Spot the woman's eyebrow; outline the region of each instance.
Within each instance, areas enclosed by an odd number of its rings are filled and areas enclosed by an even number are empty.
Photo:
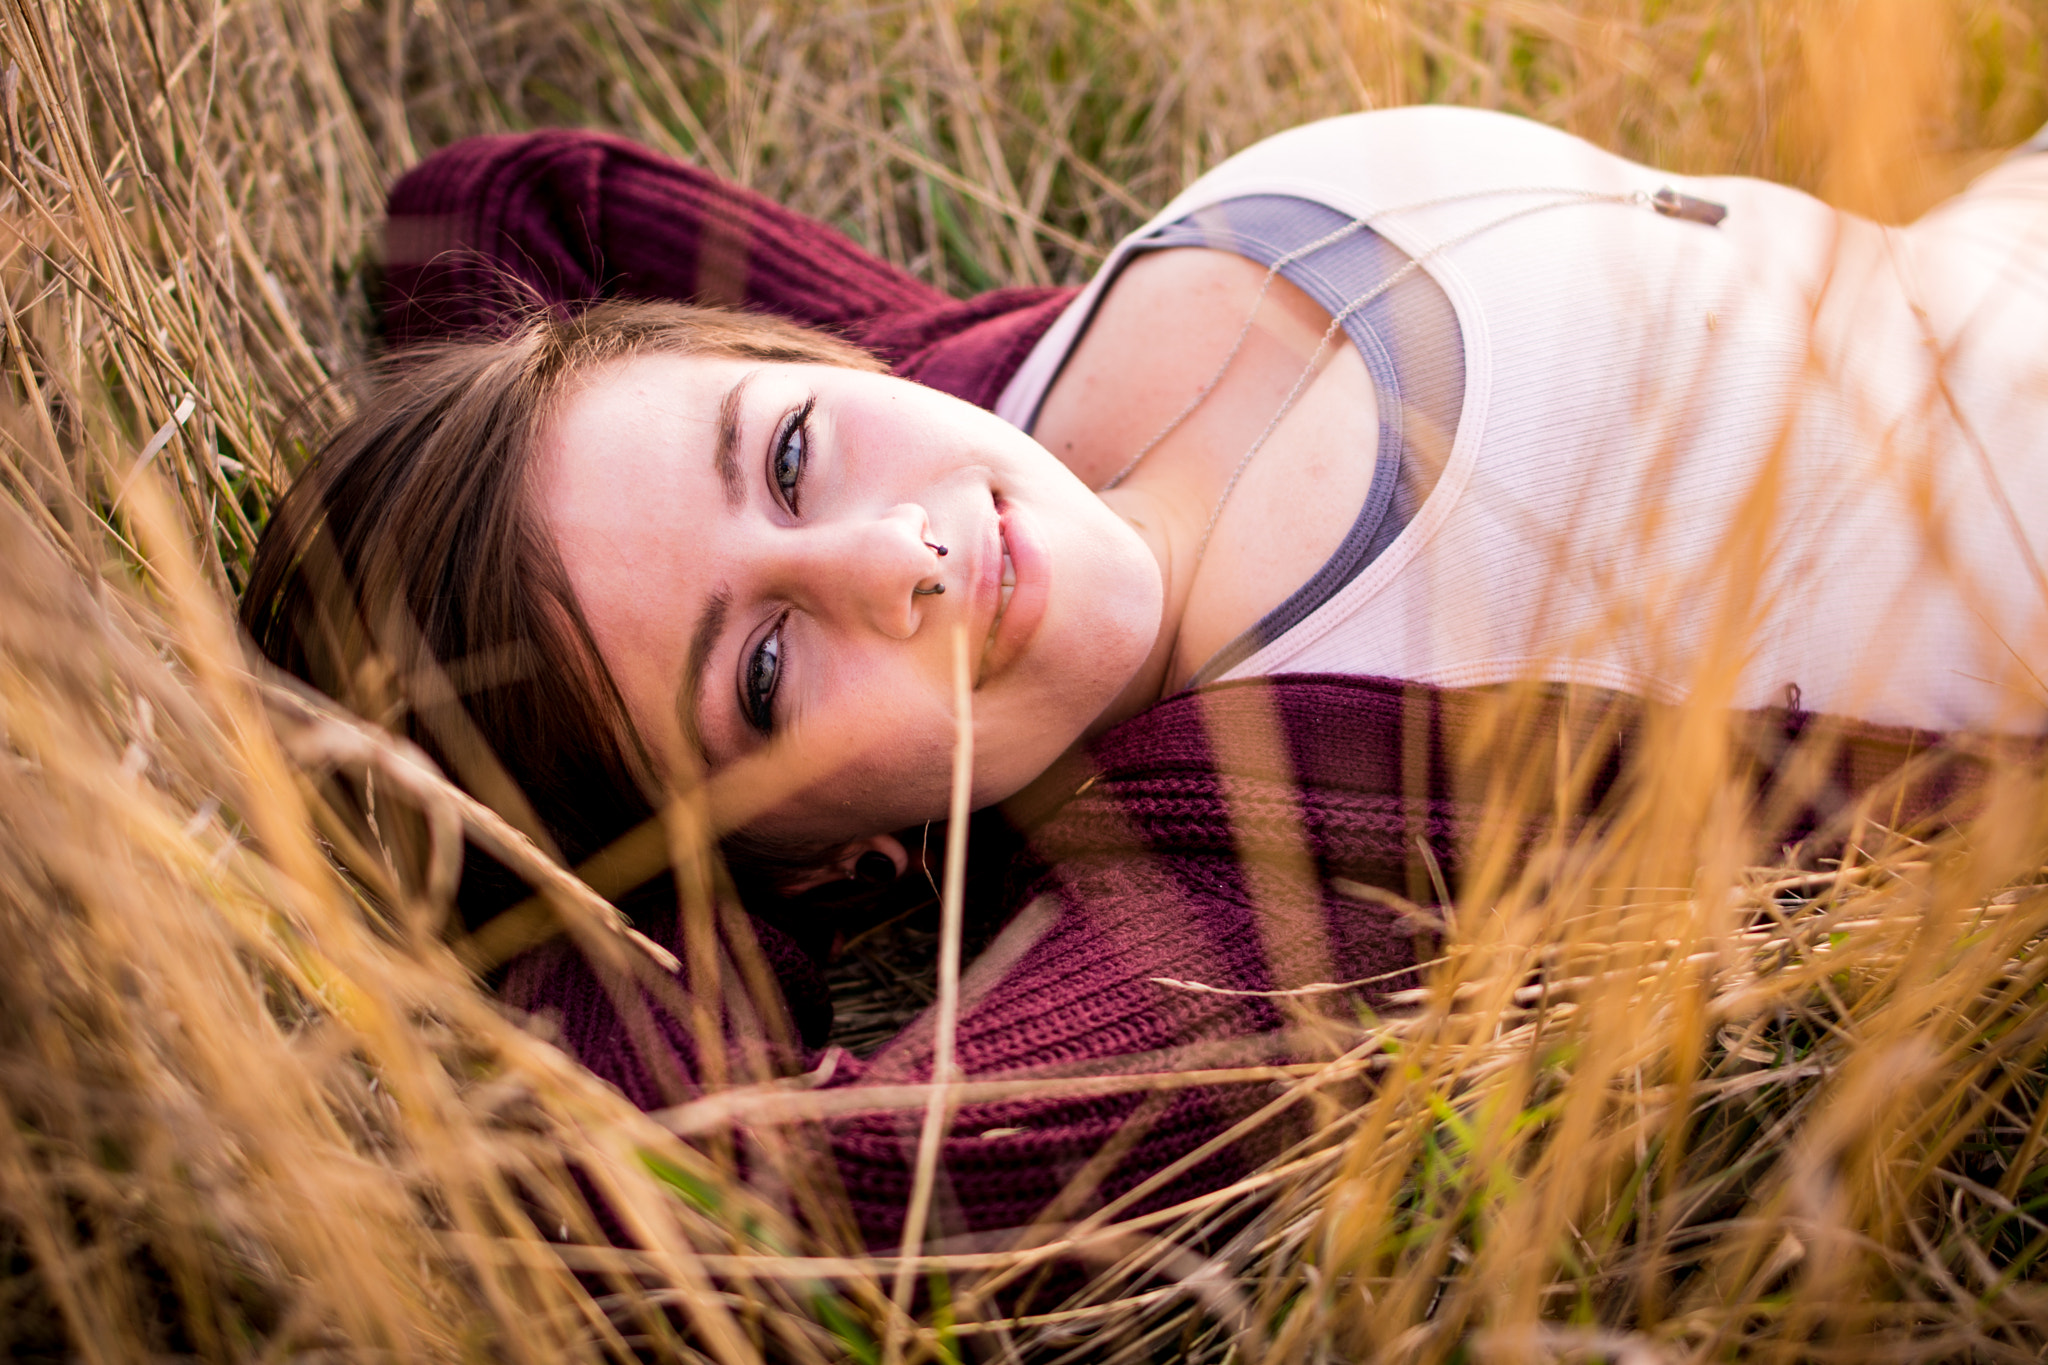
[[[694,750],[700,764],[700,772],[709,772],[712,765],[708,749],[704,741],[699,712],[702,695],[702,681],[710,653],[724,627],[731,601],[730,591],[720,586],[708,596],[695,624],[675,699],[675,711],[687,744]]]
[[[714,461],[728,507],[736,511],[743,505],[744,487],[738,459],[741,414],[745,391],[752,380],[759,371],[758,367],[742,375],[725,395],[719,405],[714,446]]]

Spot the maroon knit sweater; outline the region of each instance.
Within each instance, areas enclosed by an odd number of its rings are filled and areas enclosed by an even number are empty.
[[[975,983],[958,1023],[958,1062],[969,1080],[1173,1070],[1314,1054],[1282,1039],[1287,1017],[1269,1000],[1160,985],[1162,977],[1239,990],[1262,990],[1336,979],[1387,978],[1350,1001],[1407,983],[1414,933],[1385,908],[1332,892],[1329,875],[1404,886],[1418,833],[1455,869],[1461,804],[1445,799],[1413,813],[1401,795],[1404,688],[1373,679],[1295,678],[1278,687],[1230,684],[1171,700],[1111,733],[1093,750],[1098,775],[1032,835],[1014,900],[1036,900],[1022,951]],[[947,1233],[1027,1224],[1139,1107],[1135,1096],[970,1104],[957,1113],[944,1151],[945,1197],[934,1228]],[[625,1027],[598,975],[567,942],[533,952],[516,967],[506,992],[515,1003],[555,1018],[564,1047],[647,1109],[683,1098],[662,1076],[691,1073],[688,1021],[656,1008],[652,1038]],[[863,1235],[881,1245],[899,1237],[921,1113],[916,1110],[833,1121],[829,1136]],[[1143,1135],[1103,1183],[1098,1198],[1117,1194],[1217,1133],[1272,1094],[1260,1085],[1185,1090],[1144,1121]],[[866,1061],[839,1059],[831,1087],[929,1081],[933,1070],[929,1015]],[[1153,1208],[1225,1181],[1267,1150],[1254,1142],[1196,1169],[1142,1202]],[[821,989],[801,968],[782,977],[794,1005]]]
[[[872,255],[836,230],[696,168],[610,135],[571,130],[469,138],[429,158],[397,181],[388,197],[383,332],[391,346],[488,329],[513,312],[536,303],[565,308],[612,296],[674,299],[769,312],[836,333],[875,352],[901,375],[987,407],[1075,292],[1074,288],[1009,288],[958,301]]]
[[[968,1079],[1176,1070],[1186,1066],[1317,1055],[1316,1011],[1350,1009],[1406,982],[1415,932],[1380,905],[1335,894],[1337,875],[1425,899],[1431,882],[1424,844],[1455,887],[1478,808],[1458,791],[1451,754],[1472,757],[1476,699],[1377,678],[1293,677],[1220,685],[1169,700],[1102,737],[1069,788],[1075,793],[1034,831],[1001,913],[1033,905],[976,973],[958,1027],[958,1060]],[[609,136],[562,131],[467,140],[422,163],[391,191],[385,329],[393,344],[489,328],[513,305],[576,306],[617,293],[756,307],[834,330],[879,352],[902,374],[988,406],[1073,291],[1001,290],[958,302],[872,257],[837,232],[702,172]],[[976,1103],[957,1112],[945,1144],[936,1235],[1028,1223],[1134,1115],[1138,1134],[1097,1188],[1095,1200],[1115,1196],[1220,1132],[1271,1093],[1244,1084],[1182,1091],[1149,1109],[1138,1096]],[[695,1055],[683,1009],[617,1010],[640,993],[601,977],[567,942],[552,943],[513,964],[507,999],[556,1020],[564,1046],[645,1108],[673,1104],[694,1093]],[[826,1127],[864,1238],[884,1246],[899,1237],[920,1115],[915,1112],[837,1118]],[[820,1040],[831,1013],[818,970],[784,934],[760,922],[753,929],[803,1036]],[[933,1070],[929,1019],[921,1019],[867,1062],[840,1060],[832,1088],[927,1080]],[[1930,737],[1861,729],[1837,750],[1830,799],[1889,773]],[[1153,1192],[1137,1207],[1159,1207],[1233,1177],[1282,1136],[1276,1127]],[[1160,978],[1249,991],[1374,976],[1378,983],[1289,1014],[1268,998],[1186,990]],[[1749,726],[1762,779],[1805,715],[1759,716]],[[1628,746],[1625,726],[1585,809],[1596,809]],[[675,917],[641,927],[680,948]],[[1784,812],[1786,838],[1811,827],[1811,812]],[[1953,794],[1952,781],[1922,787],[1927,802]]]
[[[1460,773],[1483,783],[1489,766],[1470,762],[1490,699],[1371,678],[1299,675],[1221,684],[1170,699],[1105,735],[1075,774],[1077,791],[1031,836],[1007,911],[1027,902],[1020,949],[992,948],[958,1020],[958,1060],[967,1080],[1128,1073],[1326,1056],[1314,1015],[1369,1003],[1410,983],[1417,930],[1379,903],[1335,892],[1336,877],[1406,893],[1431,884],[1424,843],[1455,891],[1474,841],[1533,838],[1537,828],[1482,829],[1480,804],[1459,793]],[[1027,1224],[1141,1107],[1137,1096],[972,1103],[958,1111],[946,1140],[936,1233],[969,1232]],[[674,1103],[689,1092],[662,1078],[691,1075],[693,1052],[686,1023],[655,1007],[649,1029],[627,1029],[599,977],[570,944],[556,943],[523,959],[507,988],[513,1002],[556,1019],[565,1047],[647,1109]],[[837,1118],[826,1130],[863,1236],[884,1247],[899,1237],[921,1113],[915,1110]],[[1095,1199],[1114,1197],[1219,1133],[1272,1095],[1261,1085],[1190,1088],[1137,1119],[1139,1135],[1102,1179]],[[1793,840],[1934,745],[1935,736],[1829,722],[1833,761],[1814,801],[1777,810],[1775,836]],[[829,1084],[838,1088],[929,1081],[933,1066],[929,1011],[867,1062],[841,1058]],[[1776,808],[1776,761],[1810,724],[1805,713],[1772,712],[1737,718],[1762,811]],[[1283,1123],[1193,1168],[1134,1203],[1132,1212],[1164,1206],[1243,1174],[1288,1134]],[[1639,704],[1618,698],[1621,718],[1579,818],[1597,820],[1632,746]],[[1292,1019],[1269,998],[1196,991],[1162,979],[1246,991],[1378,978],[1352,991],[1319,995]],[[761,925],[791,1007],[800,1013],[821,1003],[815,971]],[[1921,780],[1908,794],[1907,814],[1920,815],[1961,795],[1973,771],[1954,764]],[[1510,762],[1543,761],[1564,711],[1552,707],[1523,738]],[[673,919],[649,931],[673,942]]]

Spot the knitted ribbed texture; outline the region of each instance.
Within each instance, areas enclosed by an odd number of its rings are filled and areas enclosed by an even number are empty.
[[[952,298],[866,252],[841,233],[738,186],[614,136],[581,130],[469,138],[425,160],[395,184],[388,201],[384,326],[392,346],[490,328],[511,311],[538,303],[564,307],[615,296],[661,298],[757,309],[829,330],[876,352],[900,374],[986,407],[1076,290],[1038,287],[995,290],[965,301]]]
[[[1005,960],[973,973],[957,1031],[960,1064],[969,1079],[1144,1072],[1319,1054],[1314,1017],[1408,984],[1415,931],[1383,906],[1335,894],[1334,875],[1429,899],[1424,840],[1455,890],[1479,827],[1477,805],[1455,789],[1453,755],[1471,756],[1492,704],[1484,694],[1443,692],[1387,680],[1305,675],[1215,686],[1165,701],[1097,742],[1069,800],[1031,836],[1032,875],[1018,879],[1018,898],[1033,903],[989,953]],[[1027,1224],[1144,1102],[1136,1097],[971,1104],[957,1114],[944,1150],[939,1233]],[[563,1045],[645,1108],[689,1097],[660,1076],[687,1074],[692,1056],[684,1025],[657,1009],[651,1033],[624,1026],[596,976],[569,945],[556,943],[521,961],[507,990],[514,1003],[556,1017]],[[899,1236],[919,1118],[916,1112],[834,1120],[829,1136],[864,1237],[885,1246]],[[1095,1195],[1112,1198],[1222,1131],[1272,1093],[1256,1085],[1184,1090],[1140,1118],[1141,1132]],[[1935,746],[1934,735],[1828,722],[1835,751],[1811,806],[1778,810],[1779,835],[1798,838]],[[831,1087],[926,1081],[932,1072],[929,1013],[865,1063],[841,1059]],[[1765,811],[1773,808],[1777,761],[1814,718],[1780,711],[1737,718]],[[1161,1207],[1235,1177],[1265,1155],[1287,1130],[1278,1126],[1150,1192],[1135,1208]],[[1271,1000],[1188,990],[1156,978],[1253,991],[1386,975],[1384,982],[1287,1013]],[[1915,818],[1964,795],[1977,770],[1953,760],[1885,808]],[[1636,704],[1627,701],[1586,807],[1594,811],[1620,775],[1637,733]],[[1526,735],[1524,754],[1552,752],[1559,707]],[[1600,718],[1578,715],[1574,728],[1589,735]],[[795,996],[816,987],[785,979]],[[649,931],[672,940],[673,922]]]
[[[1101,774],[1033,836],[1043,872],[1023,883],[1038,930],[993,979],[976,982],[958,1023],[958,1059],[970,1079],[1160,1071],[1298,1055],[1306,1043],[1285,1041],[1288,1018],[1273,1002],[1162,986],[1159,976],[1246,991],[1402,972],[1412,961],[1412,933],[1385,908],[1336,896],[1321,873],[1334,867],[1384,880],[1406,867],[1397,762],[1314,761],[1317,781],[1295,782],[1286,755],[1319,753],[1318,731],[1336,747],[1377,746],[1400,733],[1402,689],[1348,680],[1308,681],[1298,688],[1227,688],[1172,700],[1119,728],[1098,750]],[[936,1231],[969,1231],[1026,1224],[1142,1105],[1142,1096],[972,1104],[958,1112],[944,1152],[945,1185]],[[664,1056],[646,1057],[591,970],[569,944],[550,945],[518,964],[508,991],[517,1003],[555,1017],[564,1046],[646,1108],[686,1098],[660,1081],[661,1070],[687,1070],[691,1051],[684,1022],[655,1010]],[[920,1115],[914,1113],[854,1117],[831,1124],[831,1138],[862,1233],[878,1245],[899,1236]],[[1215,1135],[1272,1094],[1264,1085],[1183,1091],[1143,1118],[1141,1136],[1090,1203],[1119,1193]],[[925,1081],[931,1074],[930,1016],[923,1017],[866,1063],[842,1059],[834,1087]],[[1247,1169],[1283,1131],[1276,1129],[1154,1191],[1140,1207],[1169,1204]],[[1278,734],[1279,748],[1224,775],[1218,752],[1269,745]],[[1448,832],[1454,801],[1423,817],[1441,833],[1442,856],[1456,857]],[[1295,812],[1307,814],[1312,846],[1304,845]]]

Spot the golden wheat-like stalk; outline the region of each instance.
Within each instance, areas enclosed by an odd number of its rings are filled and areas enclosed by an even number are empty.
[[[2048,1342],[2048,1144],[2041,769],[2027,754],[1998,760],[1981,813],[1955,828],[1896,830],[1873,808],[1834,862],[1762,847],[1733,787],[1726,724],[1702,707],[1648,733],[1631,791],[1597,837],[1557,843],[1536,872],[1497,859],[1445,918],[1426,982],[1382,1018],[1323,1019],[1327,1062],[1226,1072],[814,1093],[787,1079],[728,1086],[667,1115],[643,1116],[494,1005],[443,932],[451,841],[465,831],[552,885],[552,919],[594,953],[659,966],[593,895],[382,735],[251,673],[229,623],[254,536],[306,436],[346,409],[369,338],[381,193],[418,156],[463,134],[555,122],[609,126],[759,187],[949,289],[1082,278],[1118,233],[1219,157],[1285,125],[1359,107],[1433,99],[1516,110],[1674,169],[1771,175],[1882,217],[1909,218],[2048,116],[2048,6],[1887,0],[1201,0],[663,4],[605,0],[253,0],[243,3],[0,4],[0,374],[0,1340],[13,1355],[398,1358],[945,1359],[1125,1360],[2035,1358]],[[1245,1124],[1307,1134],[1241,1183],[1144,1217],[1115,1202],[990,1251],[864,1255],[842,1231],[811,1124],[838,1104],[938,1113],[995,1085],[1157,1088],[1232,1081],[1272,1096]],[[333,770],[369,780],[423,830],[424,853],[326,806]],[[1092,1266],[1086,1285],[1005,1319],[997,1306],[1057,1257]],[[1498,811],[1543,811],[1555,797],[1533,767],[1499,775]],[[937,1278],[947,1307],[914,1318],[910,1284]],[[751,1183],[736,1178],[732,1134],[745,1130]]]

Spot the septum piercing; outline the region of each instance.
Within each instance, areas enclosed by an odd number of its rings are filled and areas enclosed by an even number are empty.
[[[945,591],[944,583],[940,582],[929,588],[913,586],[913,596],[931,596],[942,595]],[[949,550],[943,545],[937,545],[921,539],[921,543],[934,552],[936,556],[942,558],[946,556]]]

